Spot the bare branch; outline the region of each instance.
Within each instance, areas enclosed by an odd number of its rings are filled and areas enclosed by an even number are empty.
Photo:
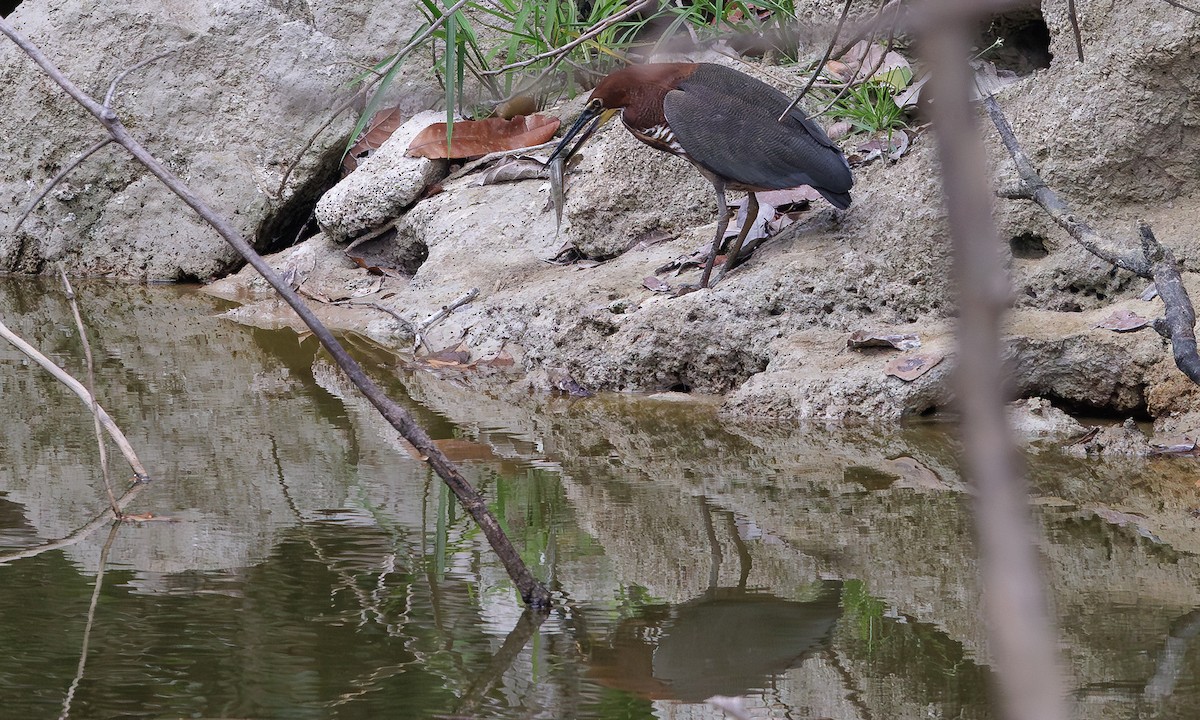
[[[1162,0],[1170,5],[1196,15],[1200,15],[1200,10],[1193,8],[1175,0]]]
[[[1053,190],[1049,188],[1019,144],[1012,129],[999,105],[993,96],[985,96],[984,105],[1004,144],[1016,166],[1020,184],[1015,191],[1007,195],[1031,200],[1041,206],[1059,226],[1065,230],[1089,252],[1109,263],[1145,278],[1152,278],[1151,269],[1144,256],[1137,252],[1123,252],[1110,246],[1107,238],[1099,234],[1088,224],[1071,213],[1069,208]]]
[[[841,32],[853,0],[845,0],[840,17],[824,54],[813,70],[808,82],[781,114],[776,121],[781,122],[787,117],[814,85],[820,76],[833,51],[835,45]]]
[[[553,58],[553,65],[557,64],[577,46],[595,37],[610,27],[644,10],[652,8],[656,4],[655,0],[642,0],[624,11],[598,22],[577,38],[560,47],[544,52],[521,61],[502,66],[482,73],[486,76],[493,76],[516,69],[527,67],[540,61]]]
[[[990,652],[994,655],[1003,716],[1012,720],[1064,720],[1068,717],[1058,668],[1056,632],[1046,607],[1028,504],[1028,491],[1010,433],[1005,412],[1006,375],[1001,352],[1001,320],[1010,294],[1000,255],[994,251],[999,240],[992,219],[991,192],[983,172],[984,158],[969,100],[968,31],[973,18],[963,10],[980,6],[958,0],[932,0],[921,6],[932,15],[923,37],[926,61],[938,70],[930,79],[937,101],[932,105],[954,256],[955,279],[959,297],[957,385],[962,416],[961,430],[966,471],[976,492],[974,506]]]
[[[994,97],[986,96],[983,102],[1017,168],[1020,183],[1016,191],[1007,195],[1012,197],[1031,200],[1038,204],[1088,252],[1113,265],[1153,281],[1164,304],[1166,317],[1155,322],[1154,328],[1172,343],[1172,351],[1177,367],[1194,382],[1200,385],[1200,362],[1195,335],[1195,311],[1181,279],[1178,263],[1170,249],[1160,244],[1144,222],[1139,224],[1140,250],[1122,252],[1112,247],[1108,239],[1098,233],[1085,222],[1077,218],[1055,192],[1048,187],[1018,143],[1011,127]]]
[[[110,508],[95,518],[65,537],[35,546],[0,554],[0,565],[4,565],[18,560],[25,559],[78,544],[112,520],[119,519]],[[118,507],[123,509],[145,489],[150,485],[146,482],[137,481],[117,500]]]
[[[119,519],[121,512],[117,505],[111,482],[106,445],[95,398],[95,385],[93,356],[76,300],[75,294],[63,266],[60,261],[58,266],[65,289],[65,293],[70,305],[85,355],[87,370],[87,388],[92,399],[90,405],[93,417],[94,430],[97,442],[104,485],[113,512]]]
[[[1159,243],[1147,223],[1141,222],[1139,228],[1144,254],[1151,266],[1154,281],[1165,307],[1165,317],[1154,323],[1155,330],[1171,341],[1174,359],[1177,367],[1195,383],[1200,384],[1200,356],[1197,352],[1195,332],[1196,315],[1180,274],[1177,262],[1171,250]]]
[[[110,136],[98,141],[65,166],[37,195],[13,225],[12,232],[16,232],[27,218],[51,190],[71,172],[94,153],[113,142],[113,138]]]
[[[426,319],[416,330],[414,337],[414,354],[424,343],[424,333],[450,315],[456,309],[474,300],[479,294],[478,288],[472,288]]]
[[[75,675],[64,698],[59,720],[66,720],[70,715],[70,711],[74,696],[83,678],[89,651],[90,638],[110,552],[122,524],[118,521],[112,524],[109,534],[101,548],[96,575],[94,579],[94,586],[86,616],[86,620],[82,637],[79,661]]]
[[[1077,51],[1077,58],[1078,62],[1084,62],[1084,57],[1081,34],[1075,0],[1068,0],[1068,14],[1072,29]]]
[[[148,482],[150,477],[122,432],[105,410],[97,404],[91,394],[81,383],[36,349],[10,330],[7,326],[0,322],[0,336],[8,341],[24,354],[34,360],[44,369],[69,388],[91,408],[93,408],[97,417],[126,459],[139,482]]]
[[[175,52],[174,48],[159,53],[141,61],[120,73],[113,79],[106,94],[103,105],[110,108],[119,84],[123,79],[132,73]]]
[[[233,227],[133,138],[110,108],[102,106],[67,79],[41,51],[17,32],[7,21],[0,19],[0,32],[7,36],[38,64],[46,74],[100,121],[117,142],[210,225],[262,275],[293,309],[347,376],[387,420],[410,442],[453,492],[460,503],[481,529],[526,603],[534,607],[548,607],[551,595],[533,576],[482,497],[407,411],[384,393],[296,293]],[[461,0],[447,12],[460,8],[468,0]]]

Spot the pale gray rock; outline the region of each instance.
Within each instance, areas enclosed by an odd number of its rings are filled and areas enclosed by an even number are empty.
[[[123,79],[113,107],[132,134],[251,242],[264,249],[290,243],[321,192],[336,179],[340,157],[356,117],[344,110],[328,128],[320,129],[351,91],[349,85],[363,63],[374,63],[408,37],[420,19],[407,1],[394,24],[377,24],[376,13],[343,13],[351,3],[285,3],[251,0],[228,3],[167,3],[138,0],[116,4],[69,0],[53,3],[23,3],[8,19],[81,88],[102,100],[111,80],[128,67],[165,50],[175,51]],[[33,273],[45,271],[48,261],[64,260],[70,272],[156,280],[207,278],[227,272],[242,262],[225,241],[114,144],[84,162],[15,232],[12,224],[51,177],[104,133],[96,122],[45,77],[25,55],[8,41],[0,43],[0,85],[5,88],[5,110],[0,115],[0,161],[9,171],[0,176],[0,269]],[[418,67],[401,74],[395,88],[411,87]],[[280,188],[286,168],[296,164],[285,186]],[[410,94],[428,100],[429,90]]]
[[[407,156],[406,151],[410,142],[422,130],[435,122],[445,122],[445,112],[427,111],[417,114],[406,122],[367,159],[360,162],[359,167],[322,196],[317,204],[315,212],[318,223],[325,234],[338,241],[343,241],[392,221],[417,200],[427,187],[446,174],[447,161]]]

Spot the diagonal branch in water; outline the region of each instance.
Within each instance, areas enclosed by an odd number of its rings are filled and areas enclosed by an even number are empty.
[[[148,482],[150,478],[124,434],[104,409],[95,400],[91,393],[76,379],[11,330],[0,321],[0,338],[7,340],[18,349],[70,389],[92,409],[96,417],[120,450],[133,470],[136,480],[141,483]]]
[[[214,229],[256,269],[297,314],[350,380],[391,424],[421,453],[422,457],[443,480],[483,532],[527,605],[540,608],[549,606],[551,598],[544,586],[533,576],[482,497],[471,485],[455,464],[435,445],[425,430],[418,425],[409,412],[385,394],[297,294],[224,217],[216,212],[130,135],[113,110],[100,104],[76,86],[33,44],[17,32],[7,21],[0,19],[0,31],[38,64],[42,71],[96,118],[119,144]]]
[[[35,546],[0,554],[0,565],[58,550],[75,545],[89,537],[97,530],[113,519],[122,519],[110,509],[106,510],[95,518],[73,532],[59,539],[51,541]],[[134,500],[143,490],[150,486],[145,482],[136,482],[116,500],[117,508],[122,509]]]

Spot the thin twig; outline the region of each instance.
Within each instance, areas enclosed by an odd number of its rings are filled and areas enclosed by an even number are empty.
[[[1028,491],[1005,415],[1006,374],[1002,357],[1001,321],[1011,293],[1001,258],[995,249],[999,242],[992,216],[991,191],[983,171],[985,159],[969,101],[968,30],[976,20],[962,10],[976,5],[954,0],[932,0],[922,6],[933,13],[922,39],[926,61],[939,70],[930,79],[937,99],[932,108],[952,245],[959,314],[956,331],[958,349],[957,380],[965,469],[976,492],[973,505],[989,648],[997,675],[1001,716],[1010,720],[1065,720],[1068,716],[1058,662],[1057,632],[1048,612],[1030,512]]]
[[[984,105],[1015,165],[1019,176],[1019,186],[1005,196],[1032,200],[1043,208],[1057,224],[1089,252],[1109,263],[1145,278],[1152,278],[1151,268],[1142,253],[1136,251],[1124,252],[1109,246],[1108,239],[1097,232],[1087,223],[1075,216],[1054,191],[1048,187],[1016,139],[1012,128],[994,97],[989,95],[983,98]]]
[[[1170,5],[1190,13],[1200,15],[1200,10],[1193,8],[1175,0],[1162,0]]]
[[[12,232],[16,232],[31,213],[36,208],[49,192],[71,172],[94,153],[113,142],[113,138],[110,136],[98,141],[61,169],[46,185],[31,202],[12,227]]]
[[[148,482],[150,477],[120,429],[102,407],[95,403],[91,394],[81,383],[36,349],[10,330],[7,326],[0,322],[0,337],[7,340],[23,353],[35,361],[44,369],[69,388],[89,406],[94,412],[130,465],[138,482]]]
[[[425,320],[418,328],[418,332],[424,332],[447,317],[455,310],[473,301],[479,294],[478,288],[472,288],[449,304],[444,306],[438,311]]]
[[[414,354],[425,343],[424,336],[429,329],[446,318],[456,309],[474,300],[479,294],[478,288],[472,288],[449,304],[444,306],[440,310],[429,317],[418,326],[414,335]]]
[[[331,111],[328,119],[309,137],[293,162],[288,165],[283,174],[276,194],[282,198],[288,179],[304,155],[317,139],[334,121],[344,110],[351,108],[358,98],[364,96],[413,50],[418,47],[455,13],[472,0],[460,0],[444,11],[441,17],[434,21],[395,55],[391,61],[378,71],[373,79],[364,83],[357,91]]]
[[[1195,383],[1200,384],[1200,362],[1194,330],[1195,312],[1180,275],[1178,264],[1171,250],[1158,242],[1150,228],[1143,222],[1139,224],[1140,249],[1123,252],[1112,247],[1110,241],[1073,214],[1069,208],[1045,182],[1019,144],[1012,129],[995,98],[989,95],[984,97],[984,105],[1017,169],[1019,179],[1017,188],[1005,196],[1033,201],[1043,208],[1047,214],[1088,252],[1117,267],[1153,281],[1164,304],[1165,317],[1156,321],[1153,326],[1163,336],[1171,341],[1173,357],[1178,368]]]
[[[390,231],[397,229],[397,221],[393,219],[358,236],[343,249],[343,253],[347,255],[354,249],[365,243],[378,238]]]
[[[91,408],[95,435],[98,447],[104,487],[115,515],[120,516],[112,486],[109,468],[107,450],[101,423],[97,410],[94,369],[94,359],[72,286],[66,274],[63,263],[59,260],[58,267],[65,290],[66,297],[70,305],[85,355],[87,371],[87,388],[91,397]]]
[[[330,303],[331,305],[357,307],[365,307],[377,310],[385,313],[391,316],[395,319],[411,334],[416,335],[417,331],[414,325],[397,311],[393,309],[376,302],[370,301],[359,301],[347,299]]]
[[[543,60],[554,58],[555,64],[579,45],[593,38],[612,26],[641,11],[654,5],[656,0],[643,0],[623,11],[598,22],[577,38],[560,47],[549,50],[521,61],[508,64],[495,69],[484,71],[484,75],[495,75],[529,66]]]
[[[820,116],[830,111],[840,99],[846,95],[852,87],[863,84],[877,73],[894,47],[895,39],[895,29],[893,26],[889,31],[889,36],[883,51],[869,71],[865,73],[861,72],[861,65],[849,81],[842,85],[838,92],[825,107],[810,117]],[[874,43],[875,36],[871,35],[870,45]],[[861,76],[862,80],[855,81]]]
[[[551,599],[548,591],[531,573],[484,500],[456,466],[416,422],[408,411],[385,394],[297,294],[271,267],[226,219],[217,213],[131,136],[112,110],[101,105],[71,82],[40,50],[21,35],[5,19],[0,19],[0,32],[7,36],[42,68],[44,72],[77,102],[95,116],[108,131],[132,156],[211,226],[260,273],[294,310],[347,376],[387,420],[414,446],[454,493],[458,501],[481,529],[526,603],[534,607],[548,607]],[[466,3],[461,0],[454,8]]]
[[[163,51],[149,58],[142,60],[131,67],[118,74],[111,82],[103,102],[103,106],[111,108],[112,104],[118,85],[126,77],[132,73],[146,66],[175,52],[177,48],[167,50]]]
[[[1084,56],[1081,34],[1075,0],[1068,0],[1068,14],[1072,29],[1077,51],[1077,58],[1078,62],[1084,62]]]
[[[98,529],[113,520],[118,518],[110,508],[67,536],[32,547],[0,554],[0,565],[4,565],[15,561],[29,558],[75,545],[89,537]],[[122,510],[146,488],[150,486],[147,482],[135,482],[117,501],[117,505]]]
[[[831,38],[821,59],[816,65],[807,83],[780,115],[776,122],[783,122],[801,100],[809,91],[820,76],[833,50],[846,19],[853,0],[845,0],[840,17]]]

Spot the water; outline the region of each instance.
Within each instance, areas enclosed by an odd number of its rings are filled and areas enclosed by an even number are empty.
[[[540,624],[524,614],[511,586],[480,535],[430,472],[306,340],[289,332],[245,329],[216,317],[224,306],[189,289],[82,283],[77,289],[96,353],[98,393],[155,478],[128,508],[157,520],[79,533],[106,505],[91,421],[79,400],[5,344],[0,347],[0,394],[6,409],[0,460],[0,718],[217,717],[292,718],[717,718],[709,694],[742,695],[754,718],[993,718],[970,510],[952,436],[942,427],[851,431],[722,421],[710,405],[641,398],[494,397],[470,374],[413,372],[363,345],[356,353],[394,396],[410,408],[485,495],[535,573],[556,589],[559,606]],[[1078,717],[1200,717],[1200,582],[1197,473],[1190,459],[1084,463],[1043,447],[1029,455],[1049,583]],[[56,285],[8,279],[0,283],[0,319],[82,378],[83,358],[68,307]],[[122,489],[130,474],[114,453],[113,476]]]

